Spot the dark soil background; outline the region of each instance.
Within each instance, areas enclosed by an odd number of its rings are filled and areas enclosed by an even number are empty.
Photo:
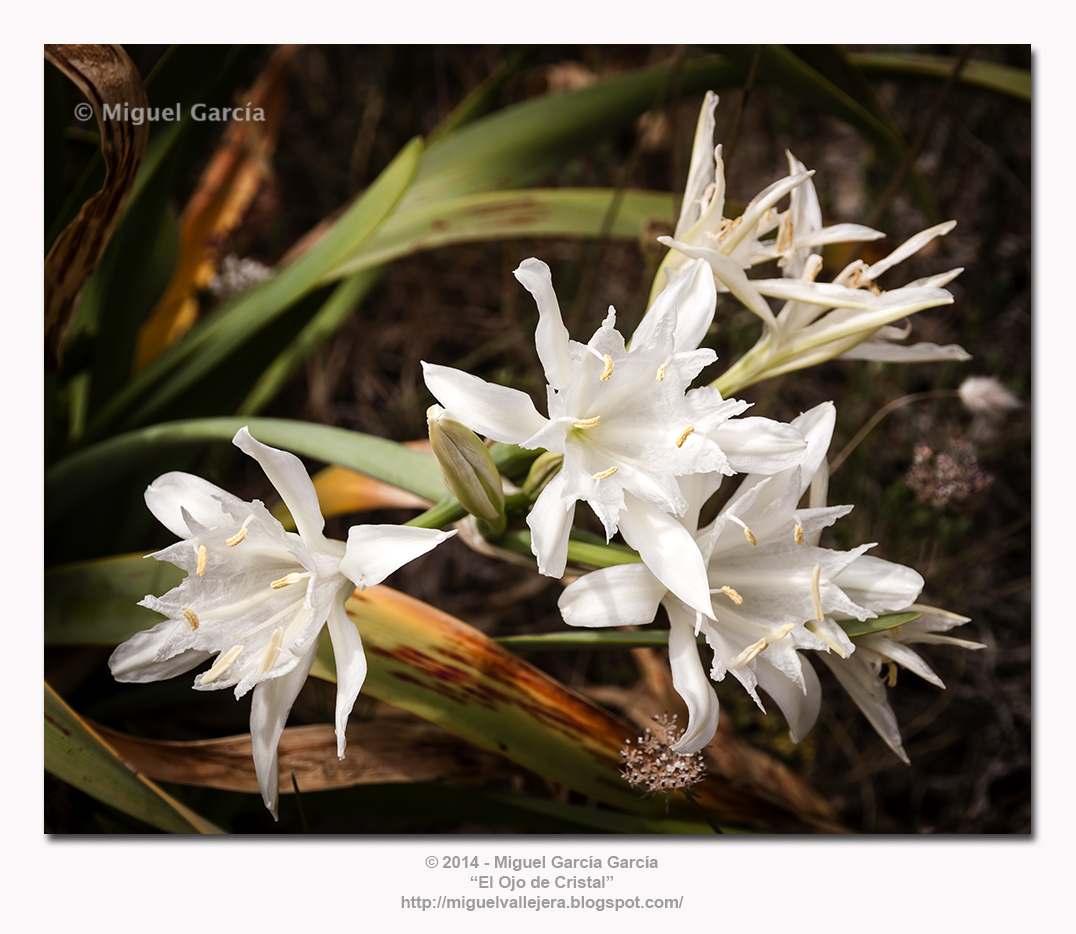
[[[912,765],[901,764],[820,664],[825,697],[820,721],[804,743],[792,747],[780,713],[763,716],[732,677],[717,687],[724,711],[745,738],[782,759],[831,801],[850,830],[866,833],[1024,834],[1032,832],[1031,677],[1031,107],[1016,100],[962,84],[952,89],[917,161],[956,230],[889,274],[883,288],[961,265],[966,271],[950,286],[955,304],[913,316],[914,340],[961,344],[974,356],[970,362],[896,365],[835,361],[750,388],[739,395],[756,404],[752,413],[785,420],[826,399],[839,406],[832,458],[883,405],[909,394],[956,389],[967,375],[996,375],[1025,405],[996,426],[975,420],[950,394],[913,402],[888,415],[832,476],[829,501],[856,505],[830,532],[829,545],[842,548],[878,541],[871,554],[917,568],[927,581],[921,601],[970,616],[974,622],[953,634],[987,644],[977,653],[930,645],[918,649],[947,684],[944,693],[903,670],[890,696]],[[421,359],[450,365],[539,394],[544,383],[533,346],[534,304],[510,273],[529,255],[548,262],[571,335],[586,341],[611,303],[626,334],[640,319],[660,252],[643,243],[527,240],[475,244],[427,252],[393,264],[335,339],[319,351],[264,415],[302,418],[404,441],[423,437],[430,396],[421,381]],[[294,56],[273,183],[262,191],[226,250],[272,265],[304,234],[369,184],[410,137],[427,133],[516,49],[455,47],[307,47]],[[760,82],[750,90],[727,176],[727,198],[741,204],[787,171],[786,148],[812,169],[826,222],[866,222],[895,171],[851,127],[779,89]],[[556,606],[560,583],[476,554],[457,540],[438,550],[417,570],[404,568],[389,583],[494,635],[562,629]],[[545,185],[617,185],[681,192],[701,96],[679,98],[571,162]],[[563,47],[528,50],[526,67],[503,89],[503,104],[673,59],[672,47]],[[943,503],[920,500],[906,481],[917,443],[940,453],[963,441],[974,446],[978,467],[992,478],[986,490]],[[647,680],[640,656],[625,652],[532,655],[529,659],[579,691],[612,684],[627,696]],[[221,694],[190,698],[191,708],[150,709],[146,720],[163,739],[246,731],[247,706]],[[941,87],[926,80],[885,80],[873,84],[908,140],[916,136]],[[753,316],[726,298],[706,341],[721,357],[708,380],[750,346],[759,332]],[[876,225],[890,236],[863,251],[875,259],[931,223],[902,192]],[[85,674],[86,660],[53,653],[50,676],[61,684],[69,668],[76,710],[103,676]],[[358,820],[310,825],[313,830],[477,830],[482,825]],[[289,724],[330,721],[331,686],[309,683]],[[50,818],[55,829],[78,829],[81,796],[50,784]],[[741,89],[721,92],[716,139],[727,144],[744,96]],[[975,47],[971,57],[1031,68],[1028,47]],[[242,496],[269,496],[261,475],[237,463],[227,485]],[[194,693],[184,683],[158,686],[173,703]],[[129,50],[144,70],[162,50],[145,47]],[[245,811],[233,829],[256,829],[261,820]],[[824,280],[843,265],[843,257],[827,254]],[[410,514],[379,512],[362,521],[399,521]],[[330,522],[329,534],[346,538],[347,517]],[[959,56],[963,49],[933,46],[916,51]],[[375,715],[374,702],[360,700],[357,717]],[[106,700],[98,700],[97,718],[110,722]],[[285,812],[278,830],[296,829]],[[173,716],[172,737],[159,732]]]

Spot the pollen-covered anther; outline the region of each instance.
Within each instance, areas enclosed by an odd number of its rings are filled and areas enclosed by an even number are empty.
[[[772,644],[782,639],[792,631],[795,627],[795,623],[786,623],[769,634],[766,638],[767,644]]]
[[[741,224],[743,220],[742,214],[730,222],[723,228],[718,238],[720,240],[724,240],[731,231]]]
[[[595,427],[600,423],[601,417],[599,416],[595,416],[587,419],[581,419],[573,420],[571,423],[574,428],[581,429],[591,429]]]
[[[813,282],[823,267],[823,259],[819,254],[813,253],[808,256],[805,263],[802,278],[803,281]]]
[[[656,381],[663,381],[665,377],[666,373],[666,364],[664,363],[658,367],[656,375]]]
[[[794,529],[794,540],[797,545],[803,545],[806,541],[804,530],[801,524],[797,523]]]
[[[694,426],[689,426],[679,434],[676,440],[676,444],[677,448],[681,448],[687,439],[695,430]]]
[[[820,585],[821,569],[820,565],[816,564],[812,574],[811,589],[816,621],[824,621],[824,616],[821,601]]]
[[[597,480],[607,479],[618,471],[618,466],[612,466],[606,470],[592,475],[592,479]]]
[[[890,661],[887,663],[888,669],[887,685],[892,688],[896,686],[897,682],[898,669],[896,663]]]
[[[199,545],[197,555],[197,561],[196,574],[200,577],[204,575],[207,565],[207,548],[203,545]]]
[[[726,517],[731,521],[738,525],[743,529],[745,537],[752,547],[756,547],[758,543],[756,536],[744,522],[729,512]]]
[[[720,588],[720,592],[727,596],[735,605],[742,606],[744,602],[743,597],[734,589],[731,586],[725,585]]]
[[[236,645],[218,657],[217,662],[207,671],[200,678],[199,685],[206,685],[218,679],[236,660],[243,651],[243,646]]]
[[[605,353],[603,356],[604,363],[604,367],[600,376],[600,380],[603,382],[608,381],[612,374],[614,366],[611,356]]]
[[[230,547],[234,547],[243,541],[247,537],[248,533],[247,528],[243,527],[235,534],[225,540],[225,544]]]
[[[272,581],[269,586],[273,589],[281,589],[302,580],[305,575],[293,572],[277,580]]]
[[[195,611],[188,607],[183,607],[182,612],[192,631],[198,630],[199,625],[199,619]]]
[[[273,631],[268,645],[264,652],[259,671],[259,675],[267,672],[272,668],[280,654],[285,629],[281,627]]]
[[[791,249],[793,242],[793,226],[791,212],[786,212],[782,217],[778,232],[777,241],[775,247],[776,251],[783,254]]]

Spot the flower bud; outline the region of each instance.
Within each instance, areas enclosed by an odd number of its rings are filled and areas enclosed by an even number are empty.
[[[548,451],[543,453],[533,461],[521,490],[533,501],[539,495],[546,485],[559,471],[563,463],[563,455]]]
[[[430,442],[445,484],[468,513],[490,524],[492,533],[498,536],[506,527],[505,500],[500,476],[487,447],[475,433],[453,418],[440,405],[433,405],[427,411]]]

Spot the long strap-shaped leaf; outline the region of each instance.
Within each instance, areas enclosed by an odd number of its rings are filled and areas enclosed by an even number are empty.
[[[46,771],[101,801],[162,830],[174,833],[220,834],[224,832],[169,795],[144,775],[129,768],[119,753],[71,709],[46,682],[44,688],[44,742]]]

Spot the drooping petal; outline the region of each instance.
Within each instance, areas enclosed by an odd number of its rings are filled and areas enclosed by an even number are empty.
[[[234,444],[257,461],[281,497],[291,514],[301,537],[316,549],[324,544],[324,520],[313,484],[300,459],[292,454],[266,445],[253,438],[247,428],[243,426],[232,439]]]
[[[955,228],[957,221],[950,220],[918,233],[912,237],[883,259],[869,267],[864,274],[865,278],[869,280],[875,280],[884,272],[920,250],[929,242],[939,236],[945,235]]]
[[[930,362],[946,360],[965,361],[972,359],[972,355],[959,345],[951,344],[942,346],[929,342],[922,342],[911,345],[902,345],[890,343],[886,341],[868,340],[840,355],[840,359],[903,363],[912,362]]]
[[[347,613],[343,601],[346,589],[333,602],[329,611],[327,622],[336,664],[337,686],[335,725],[339,758],[343,759],[345,755],[347,721],[366,676],[367,664],[359,632]]]
[[[758,685],[776,702],[789,724],[792,742],[799,743],[813,727],[819,715],[822,696],[821,684],[810,663],[802,664],[800,670],[804,683],[804,689],[797,685],[771,664],[764,653],[756,659],[755,673]]]
[[[362,525],[353,527],[349,530],[346,552],[340,563],[340,572],[361,589],[378,584],[396,570],[430,550],[440,543],[456,534],[455,530],[448,532],[404,526],[384,525]]]
[[[278,766],[277,747],[292,706],[308,675],[316,654],[312,651],[307,653],[291,671],[283,676],[260,682],[253,691],[250,722],[253,754],[255,769],[264,803],[275,819],[278,819]]]
[[[868,666],[857,661],[854,656],[849,659],[841,659],[828,653],[820,653],[819,657],[828,666],[879,735],[905,764],[911,763],[903,748],[896,716],[887,702],[884,682],[878,679]]]
[[[711,742],[716,732],[719,718],[719,705],[713,686],[700,659],[695,634],[695,614],[677,600],[668,600],[666,606],[670,620],[669,655],[674,688],[688,706],[688,723],[685,733],[672,747],[673,751],[684,754],[697,752]]]
[[[714,619],[705,564],[692,534],[675,518],[654,505],[627,494],[625,498],[625,507],[620,519],[620,530],[628,544],[637,550],[648,568],[671,592],[694,610],[709,618]]]
[[[644,625],[653,621],[660,601],[667,591],[664,585],[642,564],[624,564],[597,570],[579,578],[567,587],[558,599],[558,606],[565,622],[572,626],[593,627]]]
[[[872,556],[862,555],[833,577],[833,583],[842,589],[852,601],[862,606],[868,607],[877,613],[899,611],[914,603],[924,585],[923,577],[912,569]]]
[[[531,546],[538,563],[540,573],[547,576],[562,577],[566,566],[569,535],[575,511],[575,502],[566,503],[563,497],[565,482],[565,473],[563,469],[543,489],[527,517],[527,521],[532,537]]]
[[[545,426],[548,421],[537,412],[530,397],[521,391],[489,383],[477,377],[453,368],[422,362],[426,384],[439,403],[463,423],[478,433],[505,443],[522,443]]]
[[[182,472],[170,472],[159,477],[145,490],[145,500],[149,509],[157,519],[179,538],[190,539],[191,533],[181,514],[181,509],[185,508],[200,524],[211,527],[230,526],[234,524],[233,516],[221,504],[226,504],[233,509],[243,505],[241,500],[202,478]]]
[[[568,332],[563,323],[558,301],[552,285],[550,269],[547,264],[535,258],[530,258],[523,261],[514,272],[515,277],[533,295],[539,311],[539,320],[535,336],[536,348],[549,384],[559,390],[567,386],[570,378],[571,364],[568,352],[569,342]]]
[[[874,633],[859,637],[856,641],[857,645],[871,649],[888,660],[897,663],[940,689],[945,689],[944,682],[914,650],[902,644],[888,633]]]
[[[116,681],[128,683],[144,683],[171,678],[188,671],[208,659],[214,653],[191,648],[164,660],[157,660],[157,656],[170,639],[176,626],[175,620],[167,619],[152,628],[136,634],[115,649],[107,662]]]
[[[697,120],[687,180],[680,215],[677,222],[674,235],[679,238],[701,217],[706,188],[714,181],[714,147],[713,138],[715,126],[714,112],[718,103],[718,96],[711,91],[707,91]]]

